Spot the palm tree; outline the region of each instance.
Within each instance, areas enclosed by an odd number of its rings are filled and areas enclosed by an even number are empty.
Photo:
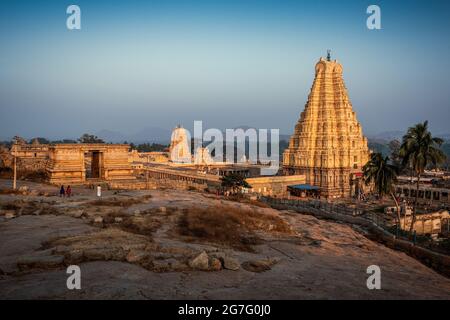
[[[409,232],[412,233],[416,217],[419,191],[420,179],[425,169],[431,165],[437,166],[436,165],[445,161],[446,157],[440,147],[444,141],[441,138],[433,137],[431,133],[428,129],[428,121],[426,121],[409,128],[407,132],[403,137],[402,144],[400,148],[400,156],[402,159],[402,165],[405,167],[410,167],[416,177],[416,191],[411,224]]]
[[[395,183],[400,170],[399,167],[391,163],[389,157],[385,157],[380,153],[373,153],[369,161],[363,168],[364,180],[366,185],[373,184],[375,187],[375,189],[381,198],[387,195],[391,196],[395,203],[397,211],[397,226],[400,226],[400,209],[398,201],[394,193],[394,183]]]

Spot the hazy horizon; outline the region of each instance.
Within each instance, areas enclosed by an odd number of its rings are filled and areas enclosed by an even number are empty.
[[[4,1],[0,15],[0,43],[2,50],[0,57],[0,140],[9,139],[13,136],[57,138],[76,138],[87,132],[94,134],[106,130],[132,135],[151,127],[169,130],[179,124],[191,129],[194,120],[203,120],[206,128],[232,128],[244,125],[259,128],[278,128],[283,135],[291,133],[306,102],[314,76],[314,65],[331,48],[333,59],[338,59],[344,66],[344,78],[354,110],[366,136],[371,136],[387,131],[404,131],[411,125],[428,119],[433,134],[446,134],[450,117],[450,80],[447,74],[450,63],[446,55],[449,51],[450,2],[444,1],[377,1],[382,11],[382,30],[367,30],[366,25],[368,2],[358,0],[341,3],[334,1],[178,1],[76,1],[82,12],[82,30],[69,31],[66,27],[68,1]]]

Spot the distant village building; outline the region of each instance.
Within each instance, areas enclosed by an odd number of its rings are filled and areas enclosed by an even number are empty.
[[[418,195],[417,197],[418,203],[426,205],[444,205],[450,208],[450,188],[441,188],[430,185],[423,183],[419,185]],[[400,184],[400,183],[395,186],[396,193],[399,198],[408,200],[412,202],[416,200],[417,187],[416,183],[410,184]]]
[[[448,210],[443,210],[435,212],[424,214],[417,214],[415,222],[413,228],[418,235],[432,234],[447,233],[447,235],[450,230],[450,216]],[[409,230],[412,220],[412,216],[410,215],[405,216],[401,216],[400,225],[403,230]]]
[[[362,168],[367,162],[369,158],[369,152],[367,140],[352,108],[342,76],[343,68],[336,60],[332,61],[329,57],[325,59],[321,58],[315,68],[315,77],[309,97],[305,107],[296,126],[288,146],[283,155],[283,170],[285,174],[305,175],[307,185],[319,187],[321,195],[327,197],[344,197],[353,195],[362,189],[362,184],[360,180],[362,176]]]

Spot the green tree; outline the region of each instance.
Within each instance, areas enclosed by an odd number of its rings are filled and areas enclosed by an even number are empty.
[[[51,144],[76,144],[77,142],[76,140],[70,139],[64,139],[60,140],[57,140],[51,141]]]
[[[133,147],[139,151],[137,152],[161,152],[167,149],[169,147],[166,145],[155,143],[150,144],[148,143],[144,143]]]
[[[394,193],[394,184],[400,171],[398,166],[390,162],[389,157],[385,157],[380,153],[373,153],[369,161],[363,168],[364,180],[366,185],[373,184],[377,192],[381,198],[387,195],[391,196],[395,203],[397,214],[397,226],[400,226],[400,207],[397,199]]]
[[[410,234],[412,232],[416,218],[420,181],[421,176],[426,168],[430,166],[435,166],[445,161],[446,157],[440,147],[444,141],[441,138],[433,137],[431,133],[428,129],[428,121],[426,121],[409,128],[407,132],[403,137],[402,144],[399,153],[404,167],[409,167],[413,172],[416,178],[416,192],[410,229]]]
[[[27,141],[23,138],[19,136],[14,136],[12,142],[18,144],[27,144]]]
[[[222,177],[221,178],[221,185],[224,190],[231,191],[232,194],[237,194],[240,189],[243,188],[250,188],[252,187],[248,184],[243,175],[236,173],[231,173]]]
[[[94,135],[88,134],[86,133],[84,134],[77,140],[81,143],[105,143],[103,140]]]

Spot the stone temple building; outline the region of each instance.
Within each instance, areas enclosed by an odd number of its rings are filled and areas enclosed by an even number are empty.
[[[358,121],[354,112],[342,77],[343,69],[342,65],[335,60],[331,61],[329,53],[327,59],[321,58],[315,67],[315,77],[308,100],[298,122],[295,127],[294,133],[290,139],[289,146],[283,154],[283,173],[290,175],[306,175],[306,183],[320,188],[321,195],[327,197],[345,197],[353,195],[362,188],[361,177],[362,166],[366,164],[369,158],[369,151],[366,137],[364,137],[361,126]]]
[[[129,145],[125,144],[85,143],[80,143],[76,144],[55,144],[49,146],[49,155],[50,161],[47,170],[50,184],[77,184],[96,183],[110,181],[131,180],[135,179],[131,165],[129,161]]]
[[[189,132],[185,129],[178,125],[173,131],[171,137],[171,141],[169,149],[170,156],[170,160],[174,163],[192,163],[192,157],[190,145],[190,137]]]
[[[194,155],[194,164],[199,165],[210,165],[214,163],[214,161],[211,156],[208,148],[204,147],[198,147]]]

